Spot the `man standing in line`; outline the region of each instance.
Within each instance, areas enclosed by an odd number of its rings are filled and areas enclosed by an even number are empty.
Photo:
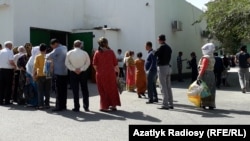
[[[171,67],[170,63],[172,52],[172,50],[170,46],[166,44],[166,40],[165,35],[161,35],[158,37],[158,41],[160,45],[160,46],[155,53],[155,54],[157,57],[157,63],[159,67],[159,78],[161,87],[161,91],[163,96],[163,105],[158,109],[164,109],[168,110],[169,108],[171,109],[175,108],[173,106],[173,98],[171,86]]]
[[[50,44],[53,49],[53,51],[47,55],[47,59],[49,59],[53,61],[53,63],[54,69],[53,69],[55,77],[56,91],[56,108],[53,109],[53,111],[59,111],[66,110],[67,108],[67,93],[68,75],[67,77],[68,71],[66,65],[65,67],[65,62],[67,51],[67,47],[60,44],[58,40],[56,39],[52,39],[50,43]]]
[[[12,85],[14,72],[14,69],[16,69],[16,66],[14,62],[14,55],[12,51],[13,44],[11,41],[7,41],[4,43],[4,47],[0,52],[0,105],[4,105],[3,104],[7,105],[11,104],[10,102],[12,89]],[[5,104],[4,102],[5,99]]]
[[[217,52],[214,53],[215,61],[214,68],[214,72],[216,80],[216,86],[219,90],[220,88],[222,76],[222,72],[224,71],[224,66],[223,61],[221,57],[219,57]]]
[[[40,54],[36,56],[34,62],[33,75],[33,79],[37,81],[38,91],[38,109],[42,110],[43,109],[45,108],[46,109],[50,108],[50,99],[51,83],[51,79],[47,79],[46,76],[46,74],[44,74],[44,70],[43,72],[45,66],[44,63],[45,63],[46,49],[46,44],[41,43],[39,47],[40,53]],[[44,99],[45,96],[45,101]]]
[[[178,80],[179,82],[183,82],[182,71],[183,65],[182,67],[182,62],[188,60],[186,59],[182,59],[183,54],[184,53],[180,51],[178,54],[177,61],[178,75]]]
[[[147,81],[148,97],[149,98],[148,102],[145,103],[147,104],[151,104],[155,102],[158,102],[158,96],[156,88],[157,71],[157,61],[155,56],[154,55],[154,50],[152,48],[152,44],[151,42],[147,42],[146,45],[146,49],[148,52],[148,56],[145,63],[145,68],[147,76]]]
[[[249,85],[249,70],[250,56],[248,52],[247,51],[247,46],[243,45],[240,49],[240,52],[236,54],[235,62],[239,64],[239,69],[238,73],[240,85],[241,87],[242,93],[246,93],[247,89],[248,91]]]
[[[122,55],[122,51],[123,50],[119,49],[117,51],[117,57],[118,65],[120,70],[119,75],[119,77],[125,79],[124,70],[123,65],[124,67],[123,59],[124,61],[124,56]]]
[[[79,85],[80,83],[83,99],[83,107],[85,111],[89,111],[89,94],[87,82],[87,73],[86,71],[90,65],[90,60],[89,55],[85,51],[81,49],[83,46],[83,42],[79,41],[81,40],[76,40],[74,43],[74,49],[68,52],[66,57],[65,64],[70,71],[70,81],[73,92],[74,98],[74,108],[71,110],[78,113],[80,108],[79,99]]]

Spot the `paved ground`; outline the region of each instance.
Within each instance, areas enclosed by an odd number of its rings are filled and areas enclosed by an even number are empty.
[[[213,111],[209,110],[202,110],[193,106],[188,100],[187,97],[186,92],[189,85],[189,79],[182,83],[178,82],[173,82],[173,89],[175,104],[175,109],[171,110],[159,110],[160,103],[158,104],[146,105],[145,103],[148,99],[138,99],[135,93],[124,92],[121,96],[122,105],[116,112],[104,113],[99,111],[99,98],[96,85],[92,83],[89,83],[90,95],[90,108],[91,112],[85,113],[82,108],[80,113],[75,113],[69,110],[62,112],[54,113],[49,110],[41,111],[28,108],[22,106],[14,105],[7,107],[0,106],[0,141],[48,141],[46,140],[55,141],[107,141],[128,141],[128,125],[133,124],[214,124],[250,124],[250,93],[242,94],[239,87],[238,77],[235,69],[231,69],[229,77],[231,87],[223,87],[219,90],[217,90],[217,98],[216,96],[217,109]],[[73,109],[73,101],[71,92],[69,89],[68,109]],[[52,94],[51,105],[53,106],[56,104]],[[159,96],[161,98],[160,93]]]

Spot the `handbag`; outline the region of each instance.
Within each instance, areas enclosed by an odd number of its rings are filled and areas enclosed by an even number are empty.
[[[120,94],[122,94],[123,90],[124,92],[126,88],[126,84],[124,80],[118,76],[117,79],[117,85],[119,93]]]

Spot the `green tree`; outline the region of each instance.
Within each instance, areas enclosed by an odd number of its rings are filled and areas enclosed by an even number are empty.
[[[229,51],[235,53],[236,49],[240,45],[242,40],[245,39],[250,39],[250,0],[214,0],[208,3],[207,4],[207,11],[204,13],[203,18],[205,18],[207,22],[207,27],[211,34],[222,43],[222,47],[226,48]]]

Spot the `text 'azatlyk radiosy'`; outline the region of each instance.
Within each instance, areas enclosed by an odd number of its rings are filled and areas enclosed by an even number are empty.
[[[153,137],[157,138],[167,136],[172,137],[176,136],[181,137],[181,136],[186,137],[197,137],[202,138],[205,132],[206,131],[199,131],[197,130],[195,131],[187,129],[179,130],[172,129],[168,129],[167,131],[163,129],[160,130],[152,129],[146,131],[142,131],[137,129],[135,129],[133,133],[133,136],[142,136],[140,137],[146,136]]]

